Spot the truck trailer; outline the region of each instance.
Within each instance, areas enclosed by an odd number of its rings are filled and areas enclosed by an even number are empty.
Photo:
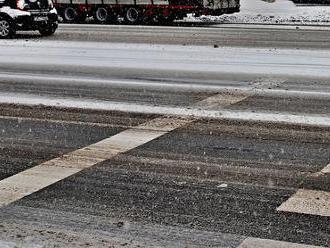
[[[85,22],[86,18],[92,16],[95,22],[100,23],[113,23],[120,19],[124,20],[125,24],[141,24],[151,22],[156,22],[160,24],[169,24],[175,20],[184,19],[188,14],[192,14],[196,16],[205,15],[209,15],[218,16],[224,14],[229,14],[239,12],[240,6],[239,0],[54,0],[55,7],[65,23],[80,23]]]

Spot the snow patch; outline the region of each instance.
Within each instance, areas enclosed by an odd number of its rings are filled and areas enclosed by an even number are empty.
[[[325,24],[330,25],[330,6],[296,6],[292,1],[286,0],[277,0],[271,3],[260,0],[241,0],[241,11],[238,13],[216,17],[203,16],[198,18],[190,17],[185,20],[190,21],[203,21],[207,22],[230,23],[240,23],[283,24],[314,24],[323,25]]]

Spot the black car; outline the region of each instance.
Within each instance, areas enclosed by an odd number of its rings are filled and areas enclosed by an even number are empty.
[[[9,38],[14,36],[17,30],[38,30],[42,36],[49,36],[55,33],[58,26],[58,19],[57,12],[51,0],[0,0],[0,38]]]

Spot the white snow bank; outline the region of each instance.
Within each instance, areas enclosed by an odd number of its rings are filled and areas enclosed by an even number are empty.
[[[195,18],[191,17],[186,20],[193,21],[214,21],[222,23],[252,23],[275,24],[314,24],[323,25],[325,24],[330,25],[330,6],[296,6],[291,0],[276,0],[272,3],[265,2],[261,0],[241,0],[241,12],[230,15],[225,15],[218,17],[205,17]]]

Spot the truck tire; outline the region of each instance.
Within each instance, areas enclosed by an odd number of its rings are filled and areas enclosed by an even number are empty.
[[[130,24],[132,25],[137,24],[140,22],[141,18],[140,12],[138,11],[139,10],[133,7],[128,8],[125,12],[124,19],[125,19],[125,23]]]
[[[93,15],[94,21],[98,23],[102,24],[106,23],[109,19],[109,15],[107,9],[103,7],[98,7],[95,11]]]
[[[15,35],[16,31],[15,29],[15,25],[13,21],[8,19],[9,18],[0,17],[0,39],[4,39],[11,38]]]
[[[53,25],[49,25],[45,27],[39,29],[39,34],[40,32],[41,36],[50,36],[54,34],[58,26],[57,24],[51,24]]]
[[[76,9],[72,7],[66,7],[63,11],[63,15],[62,17],[64,22],[69,23],[74,23],[78,20],[79,16],[79,15]]]

